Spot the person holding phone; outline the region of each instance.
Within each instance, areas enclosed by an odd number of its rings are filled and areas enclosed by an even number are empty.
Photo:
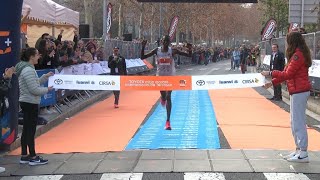
[[[110,75],[127,75],[127,71],[125,58],[119,54],[119,49],[118,47],[114,47],[113,52],[114,53],[110,56],[109,57],[108,62],[108,66],[110,69]],[[119,103],[120,91],[113,90],[115,91],[113,91],[115,99],[114,102],[114,108],[119,108]]]
[[[38,62],[40,55],[37,49],[33,48],[29,48],[22,51],[21,60],[16,66],[16,71],[19,81],[20,96],[19,98],[20,106],[22,110],[23,114],[23,119],[24,123],[23,126],[23,130],[21,138],[21,155],[20,163],[23,164],[36,165],[40,165],[47,164],[49,160],[46,160],[36,154],[35,147],[35,135],[37,123],[38,115],[38,107],[40,103],[41,96],[53,90],[53,87],[41,87],[40,85],[48,81],[49,77],[55,75],[51,72],[47,73],[39,78],[35,70],[35,66]],[[29,155],[27,154],[29,149]]]

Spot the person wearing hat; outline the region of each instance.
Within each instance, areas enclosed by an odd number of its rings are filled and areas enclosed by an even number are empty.
[[[157,66],[157,76],[175,76],[175,66],[173,57],[176,55],[180,55],[190,57],[192,56],[192,45],[187,43],[188,53],[180,51],[181,50],[171,48],[169,45],[170,45],[170,37],[171,36],[167,35],[162,38],[161,42],[161,46],[152,50],[152,51],[145,54],[145,48],[147,41],[145,40],[142,41],[141,59],[145,59],[154,55],[156,56]],[[167,113],[167,118],[165,126],[165,130],[171,130],[170,119],[172,106],[171,95],[172,91],[160,91],[161,96],[160,101],[162,106],[167,108],[166,109]]]
[[[114,53],[110,56],[109,57],[108,62],[108,66],[110,69],[110,75],[127,75],[127,72],[125,58],[119,54],[119,49],[118,47],[114,47],[113,52]],[[113,91],[115,99],[114,104],[114,108],[119,108],[119,103],[120,91]]]

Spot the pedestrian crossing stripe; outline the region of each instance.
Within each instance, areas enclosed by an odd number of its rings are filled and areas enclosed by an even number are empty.
[[[51,175],[49,176],[25,176],[20,179],[21,180],[59,180],[64,176],[62,175]]]
[[[89,179],[91,180],[142,180],[144,175],[145,174],[154,175],[155,177],[157,173],[106,173],[99,176],[92,174],[92,178]],[[302,173],[248,173],[248,178],[248,179],[252,179],[249,176],[255,174],[262,174],[266,180],[310,180],[307,175],[306,175]],[[180,174],[182,175],[184,180],[200,180],[198,179],[205,180],[228,180],[224,174],[225,173],[208,173],[194,172],[192,173],[188,173]],[[21,180],[57,180],[72,179],[72,175],[43,175],[41,176],[25,176],[20,179]],[[173,175],[171,176],[178,177],[174,175],[175,173],[162,173],[170,176],[166,177],[170,177],[171,174]],[[75,176],[79,177],[79,174]],[[3,177],[1,178],[5,178],[7,177]]]

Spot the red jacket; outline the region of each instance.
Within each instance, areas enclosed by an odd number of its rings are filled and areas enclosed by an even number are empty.
[[[276,70],[272,71],[272,81],[273,85],[276,85],[282,83],[283,81],[287,81],[287,85],[288,89],[290,95],[294,94],[299,93],[310,91],[311,87],[311,86],[308,75],[308,67],[306,67],[305,63],[305,59],[301,50],[297,48],[294,53],[290,60],[289,64],[285,67],[284,71],[278,71]]]

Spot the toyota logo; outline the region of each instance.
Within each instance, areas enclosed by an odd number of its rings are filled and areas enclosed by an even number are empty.
[[[54,82],[56,85],[59,85],[63,84],[63,80],[59,79],[55,79]]]
[[[203,80],[199,80],[195,83],[199,86],[204,86],[205,85],[205,81]]]

